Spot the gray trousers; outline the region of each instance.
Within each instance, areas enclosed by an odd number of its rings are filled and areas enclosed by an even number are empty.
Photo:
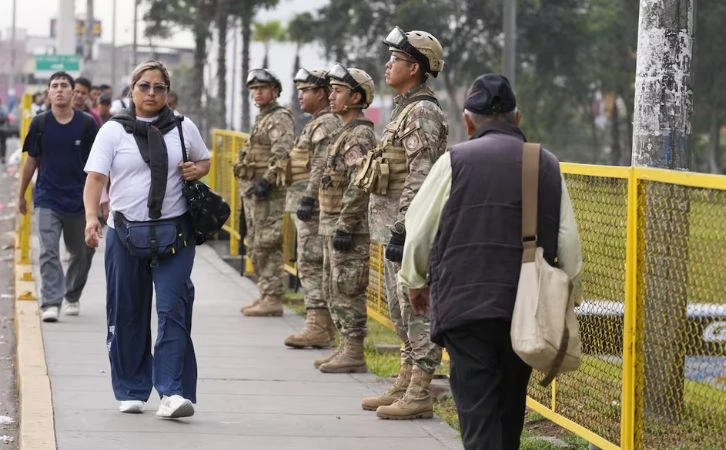
[[[52,306],[60,306],[64,297],[71,303],[78,302],[87,279],[95,249],[86,246],[84,237],[85,229],[85,213],[62,215],[46,208],[37,208],[37,218],[40,240],[40,247],[41,251],[39,256],[41,279],[41,308]],[[67,273],[64,274],[61,262],[59,249],[61,233],[62,233],[65,245],[70,257]]]

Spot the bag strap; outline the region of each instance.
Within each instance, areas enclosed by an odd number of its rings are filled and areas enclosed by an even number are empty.
[[[188,157],[186,149],[185,144],[182,126],[182,122],[184,121],[184,116],[177,116],[176,119],[181,145],[182,152],[183,162],[188,162]]]
[[[524,143],[522,162],[522,240],[523,250],[522,263],[534,261],[535,251],[537,247],[537,223],[538,199],[539,160],[541,145],[534,143]]]

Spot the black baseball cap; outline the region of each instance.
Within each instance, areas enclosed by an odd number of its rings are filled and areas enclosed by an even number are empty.
[[[499,74],[485,74],[477,77],[468,91],[466,100],[464,106],[468,111],[483,115],[490,115],[508,113],[516,108],[516,99],[508,79],[504,76]]]

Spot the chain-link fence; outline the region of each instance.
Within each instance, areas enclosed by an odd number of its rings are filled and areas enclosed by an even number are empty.
[[[577,310],[583,346],[583,362],[578,370],[561,376],[547,389],[537,383],[543,374],[534,373],[529,388],[528,405],[542,415],[604,449],[645,449],[658,448],[713,449],[726,448],[726,239],[726,177],[657,170],[571,164],[561,164],[575,211],[584,254],[583,303]],[[239,206],[231,166],[246,134],[214,130],[214,156],[213,169],[228,174],[209,174],[215,188],[227,195],[236,218]],[[391,328],[383,280],[383,245],[371,245],[369,285],[367,291],[369,316]],[[295,235],[293,222],[288,215],[284,222],[283,243],[287,271],[294,275]]]

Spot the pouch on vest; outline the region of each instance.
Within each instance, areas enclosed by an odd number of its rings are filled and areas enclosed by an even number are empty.
[[[288,176],[288,165],[287,160],[281,161],[279,160],[271,164],[270,167],[274,170],[276,179],[276,185],[282,187],[287,186],[290,179]]]
[[[152,259],[152,265],[157,260],[169,258],[176,254],[179,249],[186,246],[184,235],[180,222],[181,218],[166,219],[153,221],[129,221],[119,212],[114,212],[114,222],[115,230],[124,246],[133,257]]]
[[[387,161],[378,159],[374,163],[374,172],[376,180],[374,186],[373,193],[379,195],[387,195],[388,191],[389,177],[390,173],[390,169],[389,165]]]
[[[375,152],[368,152],[358,163],[358,168],[354,182],[357,187],[370,194],[372,185],[372,165],[375,158]]]

